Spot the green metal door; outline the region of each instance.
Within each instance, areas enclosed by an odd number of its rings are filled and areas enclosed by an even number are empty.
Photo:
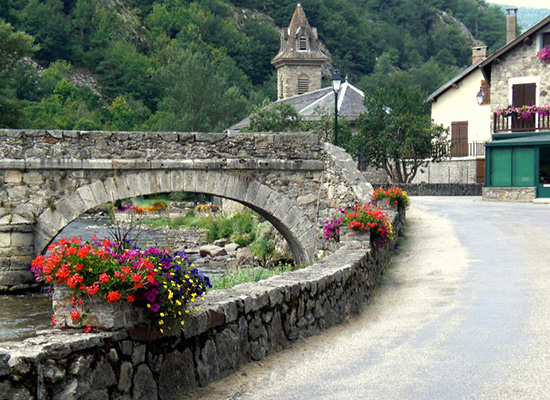
[[[528,186],[532,187],[536,185],[535,174],[535,147],[513,147],[512,162],[512,186],[516,187],[519,186]]]
[[[494,148],[491,152],[491,159],[490,178],[491,186],[503,187],[507,187],[511,186],[512,182],[512,176],[511,172],[512,162],[512,153],[510,148]]]
[[[550,198],[550,147],[539,147],[539,160],[537,197]]]

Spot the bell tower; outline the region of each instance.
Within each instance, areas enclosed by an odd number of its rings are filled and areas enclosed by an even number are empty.
[[[329,59],[319,49],[317,29],[310,26],[300,3],[298,3],[289,26],[281,30],[281,44],[280,51],[271,62],[277,69],[278,100],[301,94],[321,88],[321,65]]]

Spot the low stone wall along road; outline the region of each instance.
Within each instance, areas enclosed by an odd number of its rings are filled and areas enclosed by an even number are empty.
[[[550,233],[550,205],[540,204],[482,202],[480,197],[412,197],[413,204],[407,212],[407,236],[378,292],[360,315],[347,323],[296,344],[293,348],[246,367],[236,374],[196,391],[193,398],[214,400],[285,399],[543,399],[550,398],[550,265],[548,254]]]

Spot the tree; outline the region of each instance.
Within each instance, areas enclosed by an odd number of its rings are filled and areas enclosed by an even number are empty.
[[[302,126],[303,122],[299,114],[292,106],[287,103],[280,103],[271,108],[267,108],[270,102],[267,98],[263,103],[255,108],[249,118],[250,122],[246,130],[250,132],[274,132],[295,131],[299,131],[303,130]]]
[[[218,52],[209,53],[202,51],[183,50],[176,45],[171,47],[167,64],[157,71],[156,80],[159,86],[165,89],[165,93],[158,107],[160,114],[152,117],[154,122],[145,124],[156,130],[162,130],[199,131],[203,132],[214,131],[222,131],[236,122],[246,114],[248,103],[245,97],[241,94],[240,83],[243,77],[242,73],[229,58]]]
[[[0,127],[17,127],[19,119],[21,115],[21,103],[17,96],[17,79],[21,75],[17,73],[17,68],[22,63],[24,58],[32,54],[38,48],[33,45],[34,39],[26,33],[20,32],[14,32],[13,27],[0,19]]]
[[[419,168],[427,165],[431,161],[437,162],[446,157],[449,145],[447,129],[440,125],[435,125],[432,121],[428,112],[428,105],[424,101],[425,95],[418,86],[407,87],[400,84],[392,90],[380,89],[371,94],[366,94],[365,105],[368,111],[359,118],[359,134],[354,137],[357,149],[368,164],[384,169],[394,183],[401,182],[411,183]]]

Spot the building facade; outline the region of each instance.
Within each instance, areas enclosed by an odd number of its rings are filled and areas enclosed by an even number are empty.
[[[492,138],[486,145],[486,188],[484,188],[484,198],[490,199],[531,201],[536,198],[550,198],[550,16],[549,16],[509,43],[482,63],[481,69],[491,88]]]

